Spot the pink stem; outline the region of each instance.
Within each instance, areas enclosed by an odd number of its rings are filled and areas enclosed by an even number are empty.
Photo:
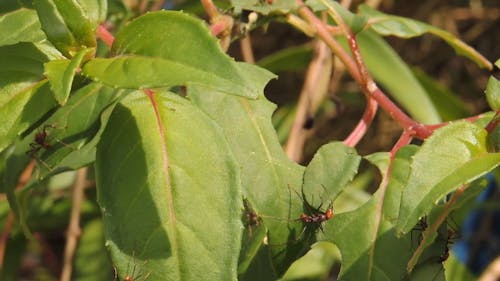
[[[355,128],[348,137],[344,140],[344,144],[348,146],[353,147],[357,145],[362,137],[364,136],[368,128],[371,124],[374,118],[378,108],[378,105],[374,99],[368,96],[367,103],[364,113],[361,120],[358,123]]]
[[[114,40],[114,38],[112,34],[102,25],[99,25],[96,31],[96,33],[97,37],[103,41],[107,46],[111,48],[113,44]]]

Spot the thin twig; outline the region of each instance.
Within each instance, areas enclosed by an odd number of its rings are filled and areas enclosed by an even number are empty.
[[[321,100],[326,96],[331,75],[332,65],[331,52],[324,42],[317,40],[314,44],[314,54],[307,70],[304,84],[300,95],[294,120],[285,148],[286,153],[290,159],[296,162],[301,161],[303,148],[307,137],[305,126],[306,118],[314,116],[318,104],[317,100]]]
[[[244,61],[248,63],[255,64],[255,59],[253,53],[250,36],[250,34],[246,34],[240,41],[240,46],[243,58]]]
[[[81,232],[80,225],[80,220],[81,204],[84,198],[84,191],[86,183],[87,168],[82,168],[77,171],[75,181],[73,185],[72,196],[72,208],[70,216],[70,220],[66,234],[66,243],[65,247],[64,254],[63,266],[60,279],[62,281],[70,281],[71,279],[72,267],[74,254],[76,249],[78,240]]]

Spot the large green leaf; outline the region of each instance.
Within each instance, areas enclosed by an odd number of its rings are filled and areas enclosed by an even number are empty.
[[[236,63],[222,51],[215,38],[210,33],[208,29],[200,20],[180,12],[168,11],[161,11],[143,15],[126,26],[119,32],[113,45],[113,52],[118,56],[107,59],[95,59],[88,62],[83,68],[83,73],[95,80],[115,87],[134,88],[151,88],[194,84],[236,95],[255,98],[263,89],[267,80],[263,83],[252,84],[243,73],[239,71],[241,63]],[[272,74],[263,69],[256,70],[268,78],[273,78]]]
[[[241,168],[243,194],[249,202],[268,230],[268,241],[275,271],[278,276],[283,274],[296,257],[304,253],[309,247],[297,241],[303,225],[297,220],[303,211],[301,199],[298,194],[302,183],[303,168],[289,160],[284,153],[277,139],[276,133],[271,123],[271,115],[276,106],[265,99],[262,93],[257,100],[250,100],[207,90],[200,87],[188,87],[188,95],[191,100],[217,122],[224,132]],[[259,264],[265,264],[269,262],[269,255],[259,255],[254,263]]]
[[[397,16],[388,15],[373,9],[366,5],[359,5],[359,12],[364,15],[369,16],[372,23],[371,28],[381,35],[391,35],[406,38],[416,37],[428,33],[438,36],[449,44],[457,53],[470,59],[480,66],[492,70],[492,64],[483,56],[478,52],[452,34],[428,24],[411,19]]]
[[[13,142],[16,137],[34,123],[55,106],[55,101],[46,80],[43,80],[43,63],[49,60],[52,56],[46,52],[42,45],[30,43],[20,43],[13,45],[0,47],[0,83],[0,117],[2,121],[0,125],[0,151]]]
[[[0,39],[0,46],[15,44],[21,42],[37,42],[43,40],[45,36],[41,29],[37,14],[34,10],[31,10],[23,8],[0,16],[0,33],[2,36]]]
[[[379,83],[386,88],[388,92],[414,119],[427,124],[439,123],[441,120],[437,110],[425,90],[420,84],[413,74],[411,70],[407,65],[389,45],[378,35],[368,30],[356,34],[356,38],[359,44],[361,53],[368,69],[375,79]]]
[[[430,211],[437,201],[460,186],[467,184],[483,175],[500,164],[500,153],[488,153],[486,145],[487,132],[477,125],[466,122],[457,122],[435,131],[425,142],[418,153],[413,157],[411,174],[409,176],[408,183],[402,195],[400,212],[396,231],[406,233],[414,226],[419,219]]]
[[[143,92],[130,95],[115,107],[97,149],[96,170],[98,201],[102,208],[106,239],[116,267],[121,278],[127,273],[127,266],[134,264],[145,275],[150,274],[150,280],[236,280],[241,233],[240,217],[242,206],[241,201],[239,169],[220,128],[205,114],[190,104],[188,100],[168,92],[157,92],[150,100]]]
[[[78,0],[34,0],[34,5],[36,9],[42,28],[50,42],[67,57],[72,57],[76,52],[85,47],[91,48],[96,46],[96,41],[93,26],[86,12]]]

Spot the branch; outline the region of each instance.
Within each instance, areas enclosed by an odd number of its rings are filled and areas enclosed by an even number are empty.
[[[81,232],[80,225],[80,219],[81,203],[84,197],[84,191],[86,183],[87,168],[82,168],[77,171],[75,182],[73,185],[72,204],[72,208],[70,216],[70,220],[66,234],[66,243],[65,247],[64,254],[63,266],[60,279],[62,281],[71,281],[71,276],[72,270],[73,258],[77,245],[78,240]]]
[[[302,154],[307,135],[304,126],[307,117],[314,116],[320,100],[324,98],[328,91],[328,86],[331,75],[332,67],[331,53],[324,42],[317,40],[314,44],[314,53],[313,58],[308,67],[303,87],[301,91],[293,124],[285,146],[285,152],[292,161],[299,162],[302,158]]]
[[[348,41],[349,48],[355,59],[349,56],[338,42],[329,33],[327,25],[317,18],[311,10],[300,0],[296,0],[298,5],[301,7],[298,12],[304,18],[312,25],[314,26],[318,36],[322,40],[329,46],[332,51],[344,64],[347,70],[367,96],[373,97],[380,106],[386,112],[407,131],[417,138],[424,139],[432,134],[432,130],[426,127],[422,124],[413,120],[407,115],[384,94],[378,87],[367,71],[360,54],[358,45],[352,32],[343,22],[341,18],[333,8],[329,7],[329,12],[344,33]]]

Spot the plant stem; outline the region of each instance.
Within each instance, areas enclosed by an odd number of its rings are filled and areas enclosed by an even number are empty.
[[[99,25],[96,31],[96,36],[100,39],[111,49],[114,39],[113,35],[102,25]]]
[[[70,216],[70,220],[66,234],[66,243],[65,247],[64,254],[63,266],[60,279],[62,281],[67,281],[71,280],[72,267],[73,263],[73,257],[76,250],[78,240],[81,233],[80,224],[80,218],[81,204],[83,200],[84,196],[84,190],[86,183],[87,168],[82,168],[77,171],[75,182],[73,185],[72,200],[72,208]]]

